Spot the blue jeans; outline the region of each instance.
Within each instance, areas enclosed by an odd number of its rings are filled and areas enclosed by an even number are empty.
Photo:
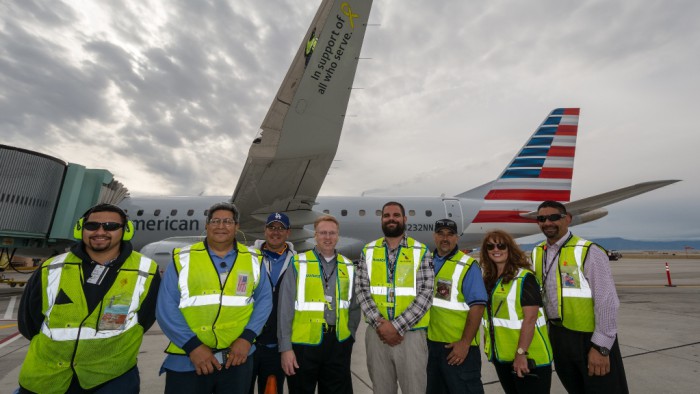
[[[467,357],[461,365],[449,365],[446,358],[453,349],[445,348],[446,343],[428,340],[428,350],[429,354],[427,368],[427,394],[450,394],[465,393],[480,394],[484,393],[483,386],[481,379],[481,363],[480,350],[478,346],[470,346]]]

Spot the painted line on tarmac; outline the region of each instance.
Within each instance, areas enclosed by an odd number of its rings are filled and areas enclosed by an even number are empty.
[[[0,325],[0,329],[15,327],[17,326],[17,323],[13,323],[15,324]]]
[[[10,320],[12,317],[14,310],[14,309],[16,302],[17,296],[12,296],[9,302],[6,310],[4,316],[3,315],[4,320]]]
[[[616,287],[629,288],[660,288],[669,287],[668,285],[654,284],[616,284]],[[679,285],[675,285],[671,287],[693,288],[697,288],[700,287],[700,284],[683,284]]]
[[[691,343],[675,346],[664,348],[646,351],[647,352],[638,353],[622,357],[624,360],[624,358],[628,358],[640,356],[649,354],[654,353],[681,348],[690,346],[694,346],[700,344],[700,342],[694,342],[692,343]]]
[[[0,341],[0,349],[6,346],[21,337],[21,336],[18,330],[17,332],[1,340]]]

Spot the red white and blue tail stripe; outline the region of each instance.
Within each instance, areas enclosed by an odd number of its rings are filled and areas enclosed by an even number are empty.
[[[490,184],[491,188],[485,195],[483,204],[472,224],[503,223],[533,223],[531,219],[524,218],[519,214],[533,211],[543,200],[553,200],[563,202],[570,202],[579,114],[579,108],[559,108],[551,112],[501,174],[498,179]]]

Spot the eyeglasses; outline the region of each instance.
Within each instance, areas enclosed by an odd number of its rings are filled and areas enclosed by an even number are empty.
[[[506,250],[508,246],[504,243],[495,243],[497,244],[491,243],[487,243],[486,245],[486,249],[489,251],[494,250],[492,249],[496,248],[499,250]]]
[[[115,231],[123,227],[123,224],[116,222],[86,222],[82,225],[84,229],[90,231],[97,231],[101,227],[106,231]]]
[[[566,214],[564,214],[558,213],[560,214],[542,215],[538,215],[536,218],[538,222],[543,223],[547,221],[548,220],[554,222],[560,220],[565,217],[566,217]]]
[[[287,230],[287,228],[280,226],[270,226],[266,227],[266,229],[272,232],[282,232]]]
[[[321,231],[315,233],[322,237],[328,236],[329,237],[334,237],[338,235],[338,232],[330,231]]]
[[[209,224],[216,226],[222,225],[226,227],[230,227],[234,225],[235,221],[233,219],[227,218],[223,219],[219,218],[214,218],[209,220]]]

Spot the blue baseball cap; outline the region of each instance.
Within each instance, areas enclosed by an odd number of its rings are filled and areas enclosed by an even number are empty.
[[[277,222],[282,224],[288,230],[290,226],[290,222],[288,216],[283,213],[276,212],[271,214],[270,214],[267,219],[266,226],[268,226],[273,223]]]

